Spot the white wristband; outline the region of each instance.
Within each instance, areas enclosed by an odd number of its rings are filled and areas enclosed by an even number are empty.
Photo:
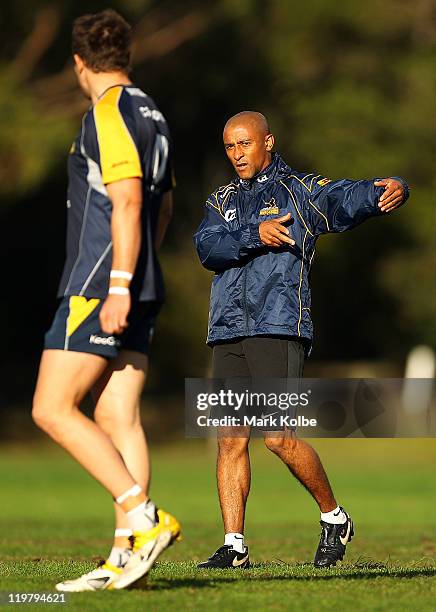
[[[108,293],[111,295],[129,295],[130,291],[129,292],[129,288],[126,287],[112,286],[109,289]]]
[[[115,278],[128,280],[128,281],[132,280],[133,276],[133,274],[129,272],[120,270],[111,270],[110,274],[110,278]]]

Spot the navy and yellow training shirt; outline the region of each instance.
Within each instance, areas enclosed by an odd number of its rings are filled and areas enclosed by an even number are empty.
[[[107,89],[96,103],[84,116],[81,128],[70,150],[68,166],[68,186],[67,255],[58,293],[58,297],[75,295],[90,298],[103,298],[107,296],[112,259],[111,218],[112,206],[105,185],[123,179],[138,177],[142,179],[143,191],[142,220],[142,240],[140,253],[131,287],[132,299],[139,301],[162,301],[164,296],[163,279],[154,246],[155,231],[163,193],[173,188],[172,157],[172,146],[168,127],[164,117],[150,97],[133,85],[117,85]]]

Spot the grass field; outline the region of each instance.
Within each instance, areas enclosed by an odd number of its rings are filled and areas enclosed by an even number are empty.
[[[168,448],[160,447],[153,450],[154,472],[152,494],[157,503],[177,516],[183,524],[184,540],[165,553],[142,588],[128,591],[72,594],[66,607],[73,610],[192,610],[252,610],[268,608],[272,610],[436,610],[436,445],[434,440],[323,440],[315,443],[329,472],[338,499],[354,517],[357,535],[348,548],[346,559],[338,569],[316,571],[310,564],[318,541],[319,531],[317,508],[303,489],[290,477],[285,468],[255,440],[252,450],[253,477],[246,531],[253,566],[251,570],[198,572],[194,563],[208,556],[221,544],[222,534],[214,481],[214,450],[204,442],[186,441]],[[39,445],[22,448],[6,446],[0,452],[1,512],[0,591],[40,592],[53,590],[54,582],[77,575],[92,568],[107,552],[112,528],[112,515],[109,496],[66,455],[52,446]]]

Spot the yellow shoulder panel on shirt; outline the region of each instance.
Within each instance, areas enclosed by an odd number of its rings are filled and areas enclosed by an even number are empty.
[[[112,87],[94,107],[94,115],[100,154],[100,161],[103,183],[106,184],[123,179],[143,176],[137,148],[125,123],[119,108],[119,100],[123,90],[122,87]]]

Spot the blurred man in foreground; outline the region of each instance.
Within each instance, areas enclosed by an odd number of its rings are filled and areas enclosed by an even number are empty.
[[[408,196],[408,187],[402,179],[392,178],[354,181],[345,179],[333,181],[318,174],[297,172],[287,165],[277,153],[273,153],[274,140],[265,117],[259,113],[246,111],[235,115],[226,123],[223,136],[225,151],[238,176],[231,183],[216,190],[207,200],[204,218],[194,238],[202,265],[214,272],[210,309],[208,342],[213,348],[212,377],[217,379],[302,378],[304,361],[312,340],[309,276],[317,239],[322,233],[347,231],[370,217],[386,214],[403,204]],[[338,504],[318,455],[312,447],[298,438],[293,430],[269,431],[267,425],[263,429],[265,445],[279,457],[314,498],[321,511],[321,536],[314,563],[319,568],[334,566],[344,556],[346,546],[354,534],[353,523],[346,511]],[[248,547],[244,543],[245,509],[250,487],[249,428],[219,430],[217,472],[218,490],[225,532],[224,544],[199,568],[249,567]]]
[[[157,558],[180,534],[180,524],[170,515],[158,509],[148,496],[149,466],[147,446],[140,420],[139,403],[147,372],[149,348],[156,317],[163,299],[163,283],[156,253],[165,233],[172,209],[171,143],[167,123],[151,98],[132,84],[129,77],[130,51],[130,26],[115,11],[107,10],[95,15],[85,15],[75,21],[73,31],[73,50],[76,73],[81,89],[92,102],[69,154],[67,257],[59,290],[60,304],[51,328],[46,335],[34,399],[33,416],[36,423],[71,454],[86,470],[108,490],[115,501],[116,527],[113,547],[104,565],[78,578],[59,583],[56,588],[62,591],[85,591],[125,588],[147,573]],[[82,400],[90,390],[95,400],[95,422],[84,416],[79,409]]]

